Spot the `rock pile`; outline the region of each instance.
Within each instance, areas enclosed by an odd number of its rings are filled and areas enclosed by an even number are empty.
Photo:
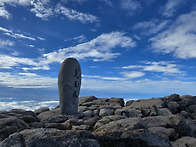
[[[125,105],[123,98],[97,98],[94,96],[83,97],[79,98],[79,113],[74,115],[66,115],[60,114],[60,108],[58,107],[52,110],[45,108],[38,109],[33,112],[19,109],[15,109],[10,111],[0,111],[0,147],[46,147],[61,147],[63,146],[76,147],[80,146],[85,147],[151,147],[196,147],[196,96],[184,95],[186,96],[180,96],[177,94],[173,94],[169,96],[160,98],[142,99],[134,101],[133,100],[127,101]]]

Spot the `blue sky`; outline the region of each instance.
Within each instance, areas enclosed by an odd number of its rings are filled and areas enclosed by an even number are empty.
[[[2,101],[17,99],[24,100],[54,100],[58,99],[57,77],[61,62],[66,58],[71,57],[75,58],[80,62],[82,70],[82,84],[80,96],[94,95],[98,97],[122,97],[127,99],[136,98],[147,98],[165,96],[175,93],[182,95],[187,94],[196,95],[196,65],[196,0],[92,0],[18,0],[0,0],[0,96]]]

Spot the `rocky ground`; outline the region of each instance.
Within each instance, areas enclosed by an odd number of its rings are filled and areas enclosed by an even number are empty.
[[[132,100],[128,101],[124,105],[124,100],[120,98],[96,98],[95,96],[83,97],[79,98],[79,113],[73,116],[61,115],[58,108],[51,110],[47,108],[42,108],[34,111],[27,111],[19,109],[15,109],[10,111],[0,111],[0,147],[65,147],[63,146],[75,147],[143,147],[196,147],[196,96],[184,95],[186,96],[180,96],[177,94],[173,94],[169,96],[160,98],[142,99],[135,101]]]

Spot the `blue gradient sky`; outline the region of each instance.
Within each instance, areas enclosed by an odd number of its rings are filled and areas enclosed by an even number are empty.
[[[136,98],[147,98],[165,96],[175,93],[182,95],[187,94],[196,95],[196,65],[196,0],[89,0],[0,0],[0,97],[5,100],[11,97],[18,100],[58,100],[57,77],[61,62],[66,58],[71,57],[75,58],[80,62],[82,70],[82,84],[80,96],[94,95],[98,97],[121,97],[129,99]]]

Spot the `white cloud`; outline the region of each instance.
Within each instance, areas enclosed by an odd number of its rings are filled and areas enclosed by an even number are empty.
[[[76,11],[72,9],[67,8],[59,4],[58,4],[56,8],[55,7],[55,12],[58,14],[62,14],[66,16],[68,19],[73,20],[77,20],[83,23],[91,23],[98,22],[99,20],[97,17],[90,14],[83,13]]]
[[[14,42],[13,41],[0,39],[0,48],[8,46],[14,46]]]
[[[187,1],[185,0],[168,0],[166,4],[163,8],[161,8],[160,12],[163,16],[168,17],[170,17],[174,15],[174,14],[180,6],[181,6]]]
[[[136,46],[135,42],[129,37],[125,36],[124,33],[120,32],[110,32],[112,33],[103,34],[92,40],[91,41],[80,44],[73,47],[66,48],[60,49],[57,51],[42,55],[45,57],[45,61],[42,61],[46,64],[47,63],[48,64],[54,62],[59,62],[61,63],[65,58],[69,57],[73,57],[79,59],[91,59],[94,61],[101,61],[110,60],[120,55],[120,53],[116,52],[112,52],[112,48],[113,49],[119,46],[119,47],[126,48],[131,48]]]
[[[59,105],[59,101],[13,101],[9,102],[0,102],[0,111],[8,111],[12,109],[21,109],[33,111],[37,109],[45,107],[46,108],[52,109],[58,106]]]
[[[127,80],[125,78],[117,77],[109,77],[94,75],[82,75],[83,78],[95,79],[108,80],[116,81],[123,80]]]
[[[47,18],[53,15],[53,10],[49,4],[50,4],[50,0],[32,0],[31,3],[32,6],[33,4],[33,9],[32,7],[31,12],[35,13],[36,16],[43,19],[49,19]]]
[[[121,68],[124,69],[140,69],[144,71],[159,72],[165,73],[168,74],[178,74],[185,73],[185,72],[180,70],[179,67],[179,65],[173,63],[168,61],[162,61],[158,62],[142,62],[146,65],[135,65],[125,66]]]
[[[31,66],[26,69],[27,70],[29,68],[37,68],[42,69],[43,67],[43,70],[48,70],[47,67],[47,65],[42,65],[42,63],[38,63],[40,62],[33,60],[35,59],[25,58],[16,57],[5,55],[0,55],[0,70],[1,68],[8,69],[12,69],[10,68],[14,67],[18,66],[16,67],[22,66],[23,69],[25,67],[23,67],[24,65]]]
[[[24,73],[14,74],[6,72],[0,72],[0,76],[1,82],[0,80],[0,85],[3,85],[8,87],[19,88],[54,88],[52,89],[57,88],[57,78],[53,78],[40,76],[32,73]]]
[[[120,7],[128,12],[129,15],[134,15],[132,14],[138,13],[138,12],[142,7],[141,8],[141,3],[139,1],[135,0],[120,0]]]
[[[14,31],[6,29],[7,28],[0,27],[0,31],[4,32],[4,34],[14,38],[20,38],[32,40],[33,40],[34,42],[35,38],[27,36],[23,34],[15,33]]]
[[[128,72],[121,72],[122,75],[129,79],[137,78],[142,77],[146,74],[145,73],[138,71],[130,71]]]
[[[165,28],[168,23],[168,21],[164,21],[160,22],[156,19],[152,19],[151,21],[140,22],[135,24],[133,28],[134,30],[138,30],[142,32],[141,34],[149,35],[158,33],[160,31]]]
[[[195,95],[196,82],[187,82],[176,80],[162,80],[156,81],[147,79],[134,81],[127,80],[121,81],[111,81],[92,79],[82,79],[82,90],[84,90],[95,91],[104,93],[107,92],[111,92],[115,94],[117,93],[120,94],[124,94],[132,96],[132,94],[151,94],[152,96],[157,95],[163,94],[167,94],[169,95],[173,93],[178,93],[182,95],[185,94]]]
[[[2,7],[0,3],[0,16],[5,18],[8,19],[11,17],[10,13],[6,10],[4,6],[3,5]]]
[[[169,53],[174,53],[174,57],[175,56],[182,59],[196,58],[196,24],[196,11],[192,11],[192,12],[188,14],[180,15],[174,24],[168,29],[162,33],[159,34],[153,38],[150,39],[151,43],[152,41],[152,46],[156,52]]]

